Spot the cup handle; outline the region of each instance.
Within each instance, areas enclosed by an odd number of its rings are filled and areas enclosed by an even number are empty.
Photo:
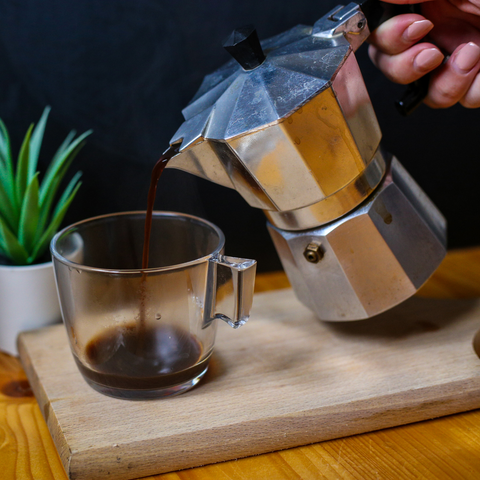
[[[221,319],[236,329],[246,323],[249,318],[253,301],[256,267],[257,262],[253,260],[221,255],[218,255],[210,260],[216,265],[217,284],[215,304],[215,314],[212,319]]]

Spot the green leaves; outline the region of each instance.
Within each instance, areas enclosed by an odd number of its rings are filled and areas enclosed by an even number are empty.
[[[29,153],[28,176],[28,182],[30,182],[36,172],[39,155],[45,129],[46,123],[51,109],[48,105],[44,110],[44,111],[31,137],[31,140],[29,144]]]
[[[31,124],[25,136],[21,146],[17,162],[16,177],[16,193],[17,199],[22,199],[26,189],[28,180],[29,162],[30,156],[29,151],[30,151],[29,147],[32,131],[34,126],[35,125]]]
[[[18,233],[18,239],[27,251],[31,251],[34,244],[39,218],[39,212],[38,193],[39,189],[38,172],[37,172],[28,186],[25,193],[21,210]]]
[[[0,217],[0,244],[2,249],[5,253],[14,263],[18,265],[22,265],[27,264],[28,260],[28,254],[24,248],[20,243],[15,235],[11,231],[2,219]]]
[[[31,259],[38,258],[43,254],[59,227],[63,219],[81,184],[76,178],[75,181],[75,185],[70,193],[66,196],[65,193],[73,183],[71,182],[60,199],[54,212],[53,217],[49,225],[37,242],[30,258],[29,259],[29,263],[31,263]]]
[[[5,125],[0,118],[0,177],[2,185],[5,189],[11,203],[15,206],[15,189],[14,180],[13,163],[12,159],[9,135]]]
[[[8,226],[10,230],[15,230],[17,223],[16,207],[12,201],[10,196],[6,189],[9,188],[0,181],[0,216],[6,221]],[[4,173],[0,171],[0,178],[4,179]]]
[[[48,168],[43,181],[40,191],[40,203],[43,205],[52,188],[55,188],[55,183],[59,177],[62,178],[66,171],[67,170],[62,168],[67,164],[67,168],[73,159],[83,146],[83,140],[93,132],[87,131],[66,147],[63,150],[60,154],[57,153]]]
[[[37,170],[38,161],[50,107],[46,107],[36,127],[32,124],[29,128],[22,142],[15,169],[13,163],[9,135],[4,123],[0,120],[0,254],[7,257],[16,264],[22,265],[34,263],[47,249],[51,239],[58,229],[81,184],[80,180],[81,172],[76,173],[66,187],[54,208],[54,201],[60,186],[72,162],[83,146],[86,138],[92,131],[86,132],[74,140],[75,131],[70,132],[55,154],[41,182]]]

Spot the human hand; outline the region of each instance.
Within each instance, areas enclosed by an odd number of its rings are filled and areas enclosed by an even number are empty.
[[[403,14],[392,18],[380,25],[369,37],[369,55],[375,65],[392,81],[402,84],[408,84],[432,71],[428,93],[424,101],[431,108],[446,108],[458,103],[468,108],[480,108],[480,0],[384,0],[389,3],[404,4],[421,3],[421,14]],[[427,40],[416,43],[428,36]]]

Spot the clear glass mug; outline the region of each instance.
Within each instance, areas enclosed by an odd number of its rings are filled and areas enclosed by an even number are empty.
[[[223,256],[225,239],[221,230],[211,223],[196,217],[179,213],[153,212],[148,270],[141,270],[145,212],[127,212],[88,219],[65,228],[52,239],[51,248],[62,314],[74,358],[81,373],[88,384],[101,393],[120,398],[141,399],[154,398],[180,393],[194,387],[206,372],[215,342],[216,319],[222,319],[236,329],[249,319],[253,296],[256,261]]]

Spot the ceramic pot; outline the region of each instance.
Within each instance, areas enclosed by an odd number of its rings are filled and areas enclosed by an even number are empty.
[[[0,266],[0,349],[17,356],[16,337],[21,331],[35,329],[60,321],[61,315],[55,281],[52,261],[42,264],[27,266]]]

